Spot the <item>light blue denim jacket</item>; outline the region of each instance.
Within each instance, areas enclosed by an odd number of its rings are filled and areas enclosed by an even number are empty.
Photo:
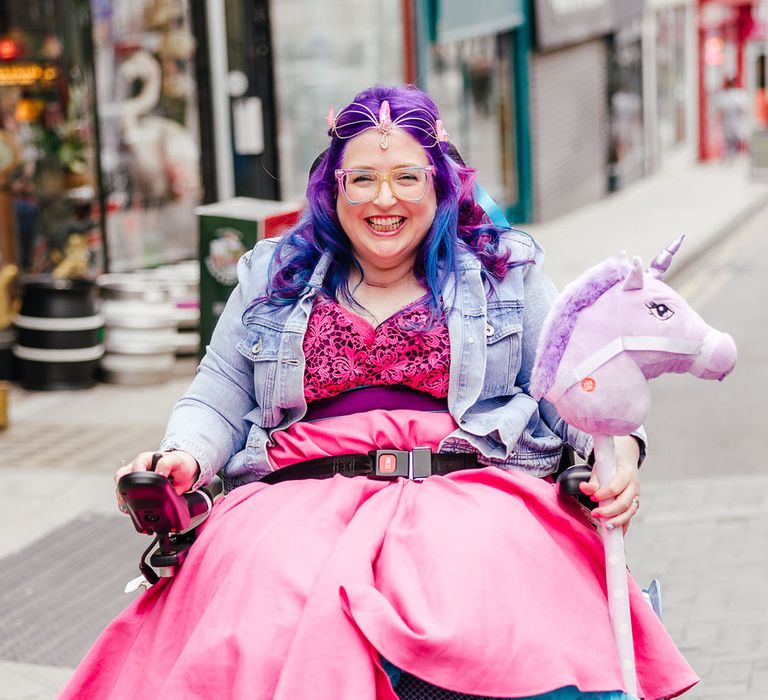
[[[458,255],[458,275],[451,275],[442,296],[452,350],[447,405],[459,428],[443,439],[439,449],[448,452],[477,452],[481,462],[521,470],[535,476],[547,476],[557,469],[564,441],[585,457],[591,450],[591,438],[565,424],[548,401],[536,402],[527,392],[539,331],[556,292],[542,272],[543,251],[527,235],[515,231],[504,235],[504,243],[511,251],[510,260],[526,263],[512,268],[501,283],[494,283],[490,294],[478,258],[463,248]],[[329,256],[321,257],[307,285],[294,305],[274,306],[266,302],[250,303],[266,294],[269,264],[275,249],[274,238],[261,241],[238,262],[238,285],[229,298],[192,385],[174,407],[161,450],[182,449],[196,457],[202,470],[197,486],[207,483],[220,469],[226,490],[259,479],[273,469],[266,454],[272,432],[285,429],[305,416],[303,341],[313,300],[329,266]]]

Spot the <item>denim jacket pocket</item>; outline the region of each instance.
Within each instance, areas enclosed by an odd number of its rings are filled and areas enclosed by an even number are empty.
[[[485,332],[486,336],[487,360],[485,382],[479,399],[482,399],[514,394],[515,381],[521,365],[522,307],[519,301],[494,301],[488,301]]]
[[[270,325],[265,325],[254,319],[248,319],[245,336],[236,347],[243,357],[253,363],[254,396],[261,410],[262,418],[262,427],[272,427],[278,421],[274,407],[275,384],[279,357],[281,334],[276,332]]]

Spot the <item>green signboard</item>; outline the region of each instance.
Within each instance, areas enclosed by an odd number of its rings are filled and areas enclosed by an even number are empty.
[[[236,266],[241,256],[255,245],[259,239],[278,235],[296,222],[299,212],[298,204],[238,197],[226,201],[198,207],[196,211],[199,220],[200,297],[200,320],[201,354],[209,342],[215,326],[233,289],[237,283]]]

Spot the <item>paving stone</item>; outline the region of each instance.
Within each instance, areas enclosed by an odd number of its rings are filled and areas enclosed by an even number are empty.
[[[739,684],[710,684],[702,684],[700,688],[695,689],[685,696],[686,700],[754,700],[748,697],[748,686]]]
[[[722,661],[714,663],[707,678],[708,682],[714,685],[721,684],[741,684],[748,685],[753,664],[750,661]]]
[[[5,661],[0,661],[0,700],[52,700],[72,674],[72,669],[61,667]]]
[[[164,426],[159,425],[152,428],[144,426],[94,426],[87,429],[85,438],[71,426],[18,425],[0,437],[0,468],[25,468],[55,467],[71,471],[112,473],[120,467],[122,460],[128,461],[141,451],[151,450],[161,441]],[[41,434],[45,436],[41,445]]]
[[[135,597],[123,594],[124,584],[138,574],[137,563],[141,552],[150,541],[133,531],[123,517],[86,514],[58,529],[19,552],[0,560],[0,618],[3,622],[3,633],[0,637],[0,659],[5,660],[74,668],[109,621]]]

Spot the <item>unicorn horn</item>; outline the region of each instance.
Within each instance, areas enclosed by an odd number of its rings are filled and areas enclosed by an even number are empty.
[[[686,235],[681,235],[656,257],[650,264],[649,273],[657,279],[662,279],[663,275],[669,267],[672,261],[672,257],[679,249]]]

